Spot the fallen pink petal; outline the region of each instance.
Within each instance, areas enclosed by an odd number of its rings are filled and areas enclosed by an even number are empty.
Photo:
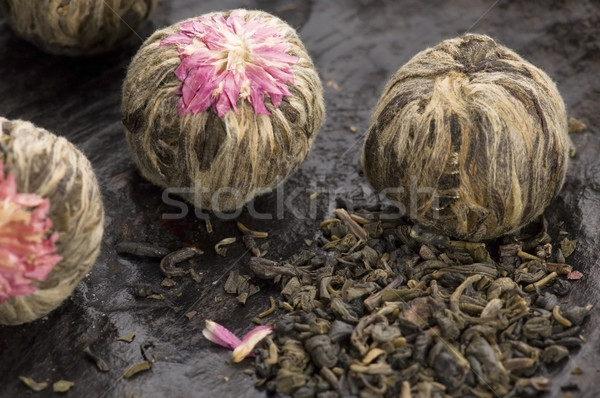
[[[567,274],[567,279],[572,280],[578,280],[582,278],[583,276],[584,275],[580,272],[575,270],[576,271],[572,271]]]
[[[298,62],[298,58],[288,54],[289,46],[284,36],[272,22],[259,16],[248,17],[245,11],[237,10],[232,12],[225,18],[217,13],[207,15],[179,24],[179,33],[168,36],[160,42],[162,46],[177,46],[181,63],[174,73],[182,83],[182,89],[177,91],[181,96],[178,106],[179,116],[201,113],[211,108],[222,118],[230,110],[237,111],[237,100],[246,100],[251,104],[256,114],[270,114],[265,104],[265,95],[269,96],[274,107],[278,107],[283,97],[291,95],[288,85],[294,82],[292,66]]]
[[[246,334],[242,339],[242,343],[235,348],[232,354],[232,362],[239,362],[252,353],[252,351],[256,345],[266,337],[271,334],[273,330],[271,326],[258,326]]]
[[[214,343],[230,349],[232,350],[236,348],[242,341],[230,331],[223,326],[215,322],[210,320],[205,320],[205,327],[202,332],[204,336],[210,341]]]
[[[51,233],[52,222],[48,215],[50,204],[49,199],[44,199],[34,194],[18,193],[16,179],[12,173],[5,177],[4,164],[0,161],[0,304],[9,298],[34,293],[37,289],[31,282],[36,281],[43,281],[61,259],[59,255],[55,253],[55,243],[58,238],[57,233]]]
[[[266,337],[272,333],[273,329],[271,326],[264,325],[256,327],[249,332],[241,340],[225,327],[211,320],[206,320],[202,334],[210,341],[229,349],[233,350],[232,357],[232,362],[239,362],[248,356],[254,356],[252,351],[256,345]]]

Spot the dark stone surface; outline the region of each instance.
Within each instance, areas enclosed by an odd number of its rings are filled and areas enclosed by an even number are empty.
[[[326,88],[327,119],[304,166],[278,191],[255,200],[255,209],[273,216],[271,220],[256,220],[245,210],[239,219],[247,225],[270,233],[268,258],[276,259],[290,254],[312,237],[320,219],[332,208],[336,191],[344,191],[356,185],[368,186],[355,167],[369,115],[388,77],[415,53],[442,40],[469,31],[489,34],[543,69],[556,80],[571,115],[588,124],[588,130],[573,136],[578,152],[572,161],[564,190],[547,212],[551,222],[562,221],[578,242],[578,250],[568,261],[585,275],[566,299],[576,304],[597,303],[600,295],[600,277],[596,277],[600,239],[600,141],[597,136],[600,119],[600,3],[590,0],[529,2],[517,1],[445,1],[339,0],[293,1],[175,0],[162,2],[148,26],[113,53],[93,58],[75,59],[46,55],[14,36],[5,23],[0,19],[0,116],[29,120],[71,140],[92,160],[102,188],[106,210],[106,231],[100,256],[92,272],[62,306],[44,319],[18,327],[0,326],[0,393],[1,397],[56,396],[51,392],[33,393],[19,382],[18,375],[28,376],[40,381],[72,380],[76,383],[68,397],[126,397],[133,393],[143,397],[231,396],[250,397],[265,395],[252,387],[254,378],[243,373],[251,362],[231,365],[228,352],[204,340],[201,331],[207,318],[224,324],[240,335],[252,327],[251,319],[268,306],[267,296],[278,292],[267,284],[242,307],[222,289],[229,271],[235,269],[246,275],[249,255],[240,242],[230,247],[226,258],[215,255],[213,245],[225,237],[240,236],[233,220],[213,220],[214,233],[208,234],[192,207],[184,218],[164,219],[165,214],[177,214],[182,210],[163,201],[161,190],[144,181],[133,168],[122,129],[120,113],[120,87],[129,61],[141,43],[154,29],[213,10],[239,7],[260,8],[280,16],[297,28],[316,64]],[[161,285],[162,276],[156,260],[117,255],[113,246],[123,239],[157,243],[172,249],[194,244],[206,253],[186,264],[204,275],[199,285],[187,277],[179,278],[176,288],[158,288],[166,297],[165,301],[135,297],[134,286],[141,284]],[[548,396],[563,396],[559,386],[574,382],[581,389],[573,396],[592,397],[600,395],[599,313],[594,309],[582,332],[588,342],[552,372],[553,386]],[[125,368],[141,360],[140,343],[153,342],[152,352],[156,360],[151,370],[126,381],[122,376]],[[81,351],[88,345],[110,365],[110,372],[100,373]],[[136,332],[135,340],[128,344],[115,339],[129,332]],[[577,366],[583,370],[582,376],[569,374]],[[197,310],[197,315],[190,320],[183,314]],[[321,192],[317,200],[308,200],[312,192]]]

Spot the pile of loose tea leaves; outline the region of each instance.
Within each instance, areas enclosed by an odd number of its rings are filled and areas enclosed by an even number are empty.
[[[576,244],[561,231],[553,243],[543,219],[520,234],[485,243],[464,242],[429,233],[390,213],[365,208],[350,213],[341,208],[335,211],[336,218],[323,221],[315,243],[286,260],[277,262],[261,257],[252,257],[248,265],[256,277],[273,281],[281,286],[273,335],[267,339],[267,348],[256,349],[257,387],[293,397],[504,397],[533,397],[548,389],[551,381],[539,374],[559,363],[584,342],[581,332],[582,324],[592,305],[578,306],[562,304],[560,298],[570,291],[572,280],[583,276],[564,262]]]

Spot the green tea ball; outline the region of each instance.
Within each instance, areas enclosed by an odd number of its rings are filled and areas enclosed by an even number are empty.
[[[540,215],[562,187],[566,172],[570,145],[565,107],[555,84],[546,74],[509,49],[482,35],[469,34],[445,41],[416,55],[396,72],[387,85],[375,108],[367,134],[361,159],[366,177],[373,187],[383,192],[416,222],[435,231],[457,238],[476,241],[493,238],[515,231]]]
[[[15,33],[49,53],[75,56],[100,54],[116,48],[122,41],[130,36],[146,22],[159,0],[0,0],[0,10]]]
[[[265,12],[238,10],[211,13],[180,22],[154,33],[143,45],[130,64],[123,88],[122,111],[126,135],[134,160],[143,176],[156,185],[168,188],[199,208],[221,211],[234,211],[259,194],[272,189],[297,170],[307,155],[324,117],[323,90],[317,71],[294,29],[278,18]]]
[[[68,141],[30,123],[19,120],[10,121],[0,116],[0,234],[0,324],[14,325],[32,321],[46,315],[61,304],[71,293],[82,278],[89,272],[99,253],[103,230],[103,207],[98,184],[88,159]]]

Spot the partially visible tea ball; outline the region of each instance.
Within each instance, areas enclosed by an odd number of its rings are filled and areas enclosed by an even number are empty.
[[[126,135],[135,162],[143,176],[154,184],[170,189],[197,207],[217,211],[231,211],[239,208],[259,194],[271,190],[297,170],[307,155],[324,117],[323,89],[316,70],[303,44],[293,28],[278,18],[265,12],[239,9],[230,11],[210,13],[180,22],[156,32],[145,42],[131,62],[123,86],[122,112]]]
[[[68,141],[30,123],[22,120],[10,120],[0,117],[0,162],[2,170],[0,177],[0,194],[3,198],[0,208],[0,324],[19,324],[32,321],[46,315],[57,307],[69,296],[80,281],[91,269],[99,253],[103,230],[104,213],[98,183],[88,159]],[[37,205],[36,210],[30,211],[32,205]],[[48,235],[43,232],[49,227]]]
[[[115,48],[124,40],[136,32],[149,18],[159,0],[4,0],[0,0],[0,10],[15,33],[21,37],[47,52],[55,54],[76,56],[83,55],[93,55],[107,52]]]
[[[482,35],[470,34],[447,40],[416,55],[396,72],[388,83],[374,110],[364,145],[361,161],[366,178],[377,190],[382,191],[416,222],[435,231],[457,238],[476,241],[494,238],[517,230],[541,214],[562,187],[566,172],[570,143],[565,106],[554,82],[542,71],[509,49]]]

